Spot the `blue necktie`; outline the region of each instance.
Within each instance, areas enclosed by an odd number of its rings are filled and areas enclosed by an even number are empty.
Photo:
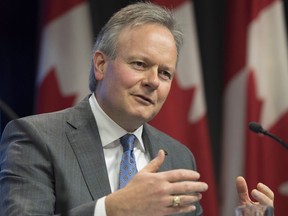
[[[135,135],[131,134],[127,134],[120,138],[120,143],[122,144],[123,148],[123,154],[120,166],[119,181],[119,189],[120,189],[126,186],[126,185],[133,177],[137,172],[136,162],[135,157],[133,152],[134,146],[134,142],[136,138]]]

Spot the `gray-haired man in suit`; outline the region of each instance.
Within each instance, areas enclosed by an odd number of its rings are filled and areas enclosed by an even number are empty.
[[[182,44],[182,33],[175,23],[170,11],[150,3],[136,3],[122,9],[111,18],[98,35],[93,52],[90,85],[91,94],[76,106],[62,111],[23,118],[8,124],[2,138],[0,148],[0,216],[39,215],[53,215],[62,213],[68,215],[126,215],[202,215],[203,211],[199,203],[203,192],[208,189],[207,183],[199,181],[200,174],[196,172],[195,160],[191,152],[182,144],[151,126],[147,123],[159,112],[169,92],[176,68],[179,51]],[[136,140],[134,151],[138,172],[124,188],[118,189],[118,179],[120,162],[123,153],[119,138],[128,133],[135,134]],[[267,198],[267,203],[273,205],[273,193],[268,189],[258,191],[262,198]],[[242,203],[250,200],[243,180],[242,184],[241,199]]]

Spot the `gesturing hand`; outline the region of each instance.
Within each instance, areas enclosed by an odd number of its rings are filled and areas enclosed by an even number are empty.
[[[144,215],[154,216],[166,215],[189,212],[193,211],[197,208],[193,204],[202,198],[201,192],[207,191],[208,187],[206,183],[198,181],[200,175],[196,171],[181,169],[166,171],[157,173],[159,167],[163,164],[165,157],[164,151],[160,150],[158,154],[146,167],[136,174],[132,180],[122,189],[115,192],[107,196],[105,204],[106,206],[106,212],[108,216],[129,215],[137,216]],[[176,195],[180,198],[180,204],[177,206],[171,206]]]
[[[248,204],[259,204],[271,206],[273,207],[274,198],[274,194],[272,190],[267,186],[262,183],[258,183],[257,186],[257,188],[252,190],[251,192],[251,196],[257,201],[255,202],[253,202],[250,198],[248,189],[247,184],[245,180],[242,176],[238,176],[236,179],[236,185],[238,194],[240,199],[240,203],[243,205]]]

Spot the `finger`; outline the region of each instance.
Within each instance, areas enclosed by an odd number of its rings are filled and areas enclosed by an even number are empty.
[[[264,194],[270,199],[273,201],[274,201],[274,194],[273,192],[269,187],[262,183],[258,183],[257,185],[257,189]]]
[[[202,197],[202,194],[200,193],[195,193],[192,195],[183,195],[179,196],[180,200],[180,204],[178,205],[183,206],[194,205],[196,201],[197,202],[200,201]],[[174,200],[174,197],[173,198]]]
[[[204,192],[207,191],[208,187],[208,186],[206,183],[197,181],[185,181],[181,182],[173,183],[170,185],[171,187],[169,190],[169,194],[178,194],[182,195],[183,194],[192,195],[196,194],[200,192]]]
[[[172,215],[177,214],[177,215],[180,214],[192,212],[196,210],[196,206],[194,205],[188,205],[184,206],[180,206],[174,207],[171,206],[165,209],[167,210],[164,213],[164,215],[169,215],[174,214]]]
[[[172,182],[187,181],[195,181],[199,179],[200,178],[200,174],[197,172],[193,170],[183,169],[174,169],[176,170],[171,170],[159,173],[161,174],[163,178],[167,179],[169,182],[174,183]]]
[[[167,215],[173,213],[173,214],[178,213],[191,212],[196,210],[196,208],[195,203],[199,201],[202,197],[202,195],[200,194],[194,194],[193,196],[181,195],[177,196],[180,198],[180,202],[178,206],[173,206],[173,201],[175,197],[176,196],[171,196],[167,197],[168,204],[167,207],[168,213],[167,211],[165,215]]]
[[[150,172],[154,173],[157,172],[160,167],[163,163],[165,158],[165,152],[163,150],[159,150],[158,155],[145,166],[140,172]]]
[[[252,202],[249,196],[249,194],[247,184],[245,180],[242,176],[238,176],[236,179],[236,186],[238,194],[241,204],[246,204]]]
[[[253,189],[251,193],[252,197],[260,203],[260,204],[264,205],[273,206],[273,200],[271,199],[267,196],[261,192],[256,189]]]
[[[201,194],[196,195],[194,197],[190,196],[177,196],[180,198],[180,202],[178,206],[173,206],[173,201],[174,203],[175,196],[170,196],[166,197],[166,207],[167,212],[164,214],[167,215],[179,213],[181,213],[195,211],[196,209],[195,202],[199,201],[202,197]]]

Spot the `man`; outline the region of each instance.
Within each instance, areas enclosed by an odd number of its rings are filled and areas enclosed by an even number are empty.
[[[0,147],[0,185],[0,215],[10,216],[15,215],[53,215],[57,214],[80,215],[189,215],[202,215],[203,211],[199,203],[203,193],[208,187],[206,183],[199,181],[201,175],[196,172],[195,160],[190,151],[182,144],[147,124],[160,110],[169,92],[172,80],[175,74],[179,51],[182,44],[182,33],[177,27],[171,13],[165,9],[150,3],[136,3],[121,10],[112,17],[100,32],[94,48],[90,81],[91,95],[74,107],[58,112],[27,117],[8,124],[3,134]],[[129,156],[139,172],[124,187],[120,185],[127,180],[124,178],[117,179],[122,173],[122,154],[124,155],[120,141],[125,134],[133,134],[136,140]],[[256,192],[259,196],[255,200],[273,205],[270,188],[259,187]],[[239,193],[243,204],[250,200],[244,180],[242,179]]]

